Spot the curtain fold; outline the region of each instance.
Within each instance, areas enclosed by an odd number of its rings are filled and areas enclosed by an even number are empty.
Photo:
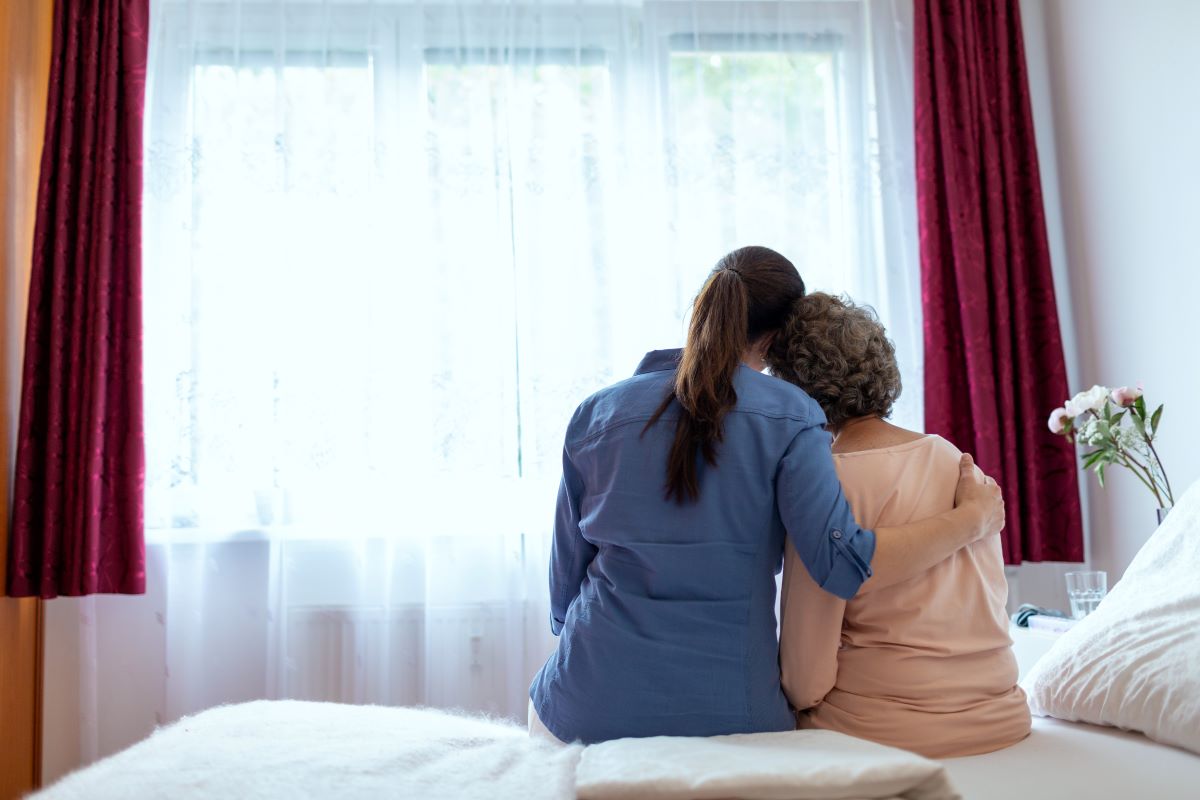
[[[7,583],[9,595],[50,597],[96,593],[143,593],[145,586],[143,515],[144,454],[143,450],[141,322],[141,213],[142,117],[148,38],[148,0],[93,2],[62,0],[55,6],[52,54],[27,315]]]
[[[925,415],[927,431],[940,434],[975,456],[978,464],[1002,484],[1008,510],[1003,542],[1006,562],[1083,560],[1083,541],[1077,470],[1072,446],[1046,429],[1047,414],[1069,394],[1049,255],[1018,4],[1017,0],[915,0],[914,28],[917,180],[925,350]]]

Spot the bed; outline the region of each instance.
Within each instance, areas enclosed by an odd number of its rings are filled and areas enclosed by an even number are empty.
[[[160,729],[141,743],[68,776],[35,796],[39,800],[113,800],[129,798],[422,798],[554,800],[694,800],[706,798],[908,800],[1086,798],[1090,800],[1200,798],[1200,581],[1200,481],[1196,482],[1144,547],[1099,608],[1048,646],[1022,653],[1022,683],[1036,717],[1031,735],[1013,747],[990,754],[938,762],[829,731],[799,731],[704,738],[624,739],[587,747],[532,739],[516,724],[431,710],[264,700],[215,708]]]
[[[36,800],[106,800],[120,798],[422,798],[557,800],[576,797],[601,798],[763,797],[778,798],[892,797],[931,800],[961,796],[972,800],[1062,798],[1196,798],[1200,780],[1200,756],[1156,743],[1140,735],[1082,724],[1039,719],[1030,738],[1006,751],[938,763],[893,750],[890,765],[873,749],[853,756],[875,773],[862,770],[830,789],[828,764],[821,755],[822,739],[804,739],[811,731],[742,737],[730,771],[699,748],[710,740],[625,740],[603,750],[533,741],[512,723],[425,710],[285,701],[261,701],[212,709],[156,731],[148,740],[65,777],[35,796]],[[749,757],[755,748],[777,746],[782,741],[795,744],[795,751],[825,763],[789,784],[768,761]],[[663,780],[665,767],[677,774],[674,783]],[[907,782],[896,783],[897,771],[907,769]],[[723,784],[711,779],[724,770]],[[588,760],[591,750],[605,758]],[[884,786],[880,774],[893,781]]]

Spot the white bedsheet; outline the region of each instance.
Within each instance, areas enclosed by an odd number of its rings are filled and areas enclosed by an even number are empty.
[[[1087,800],[1180,800],[1200,797],[1200,756],[1150,740],[1140,734],[1104,727],[1035,717],[1031,736],[1014,746],[999,752],[944,761],[953,783],[967,800],[1056,800],[1063,798]]]

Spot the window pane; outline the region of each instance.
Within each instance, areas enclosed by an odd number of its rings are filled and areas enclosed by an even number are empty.
[[[210,524],[280,523],[282,512],[274,498],[285,488],[294,499],[321,483],[320,497],[380,466],[383,457],[364,424],[371,404],[382,403],[395,388],[375,380],[381,315],[390,311],[377,282],[381,258],[374,246],[370,183],[372,94],[366,58],[356,67],[235,68],[227,65],[197,65],[192,76],[193,165],[189,190],[191,234],[183,263],[167,260],[147,265],[147,295],[159,303],[171,298],[179,304],[173,317],[152,315],[147,357],[147,398],[152,414],[150,487],[173,486],[172,506],[150,524],[191,525],[202,506]],[[154,467],[171,463],[169,476]]]
[[[564,422],[577,402],[609,378],[605,335],[608,301],[605,205],[610,202],[603,179],[610,134],[608,69],[604,64],[543,61],[544,53],[514,53],[511,63],[428,64],[424,72],[430,122],[427,132],[430,204],[438,224],[432,247],[444,295],[437,301],[452,311],[453,325],[443,329],[435,345],[444,382],[438,393],[436,429],[445,440],[469,449],[476,447],[476,432],[492,424],[475,413],[476,400],[510,384],[517,393],[513,433],[520,425],[519,448],[511,466],[525,476],[558,475]]]
[[[847,264],[846,242],[851,233],[842,204],[848,143],[843,140],[836,53],[828,50],[786,52],[765,50],[740,51],[714,48],[671,53],[669,65],[670,118],[682,240],[697,243],[701,252],[715,252],[721,242],[766,243],[792,256],[811,285],[836,285]]]

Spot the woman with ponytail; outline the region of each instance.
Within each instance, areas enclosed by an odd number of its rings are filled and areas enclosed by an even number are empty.
[[[615,738],[666,735],[702,736],[792,729],[796,722],[781,688],[775,613],[776,578],[787,545],[822,590],[846,600],[865,584],[877,589],[908,579],[1003,526],[1003,502],[994,481],[978,478],[968,456],[964,456],[955,509],[932,519],[871,531],[859,528],[843,495],[834,467],[822,408],[798,387],[762,373],[764,353],[806,289],[794,266],[783,255],[759,246],[730,252],[713,269],[695,300],[685,348],[647,353],[633,377],[595,393],[578,407],[567,429],[550,567],[551,629],[561,640],[530,688],[530,730],[564,741],[596,742]]]

